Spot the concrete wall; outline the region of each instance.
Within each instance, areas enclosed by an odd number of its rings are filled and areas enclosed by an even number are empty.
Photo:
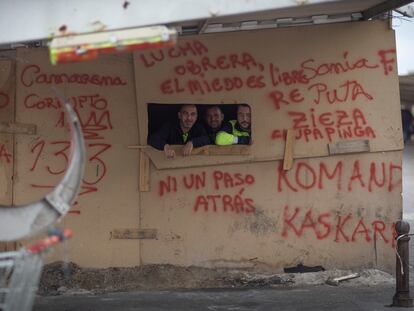
[[[16,60],[16,122],[38,125],[37,135],[15,135],[13,158],[15,171],[13,198],[17,205],[41,196],[58,181],[67,164],[68,134],[62,110],[55,98],[53,88],[59,88],[74,104],[82,121],[88,153],[86,173],[80,197],[63,224],[76,232],[70,244],[71,259],[81,265],[92,267],[127,266],[156,263],[183,265],[271,268],[277,270],[298,264],[343,267],[376,266],[391,271],[395,260],[393,223],[401,217],[401,157],[402,141],[394,34],[382,21],[232,33],[181,38],[174,49],[104,57],[96,61],[55,67],[49,65],[47,53],[43,48],[18,50]],[[179,103],[214,104],[248,103],[252,108],[252,132],[254,144],[247,148],[247,155],[199,155],[167,161],[161,152],[151,148],[129,149],[128,145],[145,145],[148,128],[147,103],[175,104]],[[284,131],[293,128],[296,137],[292,151],[294,159],[293,168],[282,170],[285,148]]]

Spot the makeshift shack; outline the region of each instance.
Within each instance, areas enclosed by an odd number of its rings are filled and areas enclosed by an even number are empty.
[[[329,268],[374,267],[392,272],[395,262],[395,237],[394,224],[402,215],[401,190],[401,162],[403,146],[394,32],[386,21],[357,22],[180,36],[175,47],[105,56],[93,61],[52,66],[46,48],[19,48],[9,57],[0,60],[0,121],[14,124],[14,133],[0,133],[0,197],[3,204],[23,204],[41,197],[57,183],[67,167],[70,149],[67,124],[61,102],[53,90],[58,89],[73,105],[81,121],[87,150],[86,170],[79,198],[62,224],[75,232],[69,246],[70,260],[84,267],[127,267],[151,264],[211,267],[248,267],[278,271],[299,264]],[[146,145],[150,124],[157,123],[157,114],[176,117],[175,108],[182,104],[197,104],[200,120],[207,105],[219,105],[231,111],[239,103],[250,105],[252,114],[252,144],[243,146],[206,146],[186,158],[179,154],[174,160],[166,159],[163,152]]]

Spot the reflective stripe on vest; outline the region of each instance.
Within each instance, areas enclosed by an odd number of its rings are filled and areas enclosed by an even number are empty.
[[[188,133],[183,133],[182,136],[183,142],[186,143],[188,139],[189,133],[187,132]]]
[[[229,121],[232,126],[232,134],[235,136],[243,136],[248,137],[251,135],[246,131],[239,131],[236,127],[236,125],[237,121],[235,120],[231,120]]]

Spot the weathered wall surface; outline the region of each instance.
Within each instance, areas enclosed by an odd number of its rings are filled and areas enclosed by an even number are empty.
[[[15,69],[13,61],[9,59],[1,59],[0,64],[0,122],[6,124],[13,121],[14,115],[15,73]],[[13,136],[3,131],[0,135],[0,197],[3,204],[12,204],[12,186],[13,164]]]
[[[151,193],[144,195],[142,214],[143,226],[158,229],[158,240],[143,241],[142,256],[144,263],[172,263],[181,265],[224,266],[256,266],[268,268],[292,266],[301,262],[308,265],[322,265],[326,267],[343,267],[377,265],[391,269],[394,261],[393,251],[394,243],[393,221],[400,218],[401,194],[401,160],[399,152],[388,153],[339,156],[296,160],[292,169],[287,172],[282,170],[280,161],[252,164],[245,164],[192,169],[155,171],[152,176]]]
[[[355,24],[220,34],[181,39],[177,48],[160,51],[143,52],[135,54],[136,82],[141,144],[145,144],[147,119],[146,108],[147,103],[164,103],[226,104],[247,103],[252,107],[253,144],[249,156],[192,156],[190,160],[180,156],[173,161],[166,160],[162,152],[146,149],[154,164],[151,170],[151,192],[142,194],[142,226],[158,229],[158,240],[144,240],[142,246],[142,263],[172,263],[181,265],[224,266],[249,266],[279,268],[299,264],[343,267],[376,265],[390,270],[394,263],[393,246],[393,222],[401,217],[401,132],[393,32],[383,23]],[[331,155],[327,144],[369,139],[369,152],[352,155]],[[284,172],[281,166],[285,146],[284,131],[291,128],[295,131],[294,155],[295,161],[292,169]]]
[[[54,88],[70,99],[81,119],[87,147],[86,173],[79,198],[63,224],[76,232],[70,246],[71,260],[83,266],[100,267],[163,263],[183,265],[272,268],[277,270],[300,263],[328,267],[376,266],[390,270],[394,264],[393,241],[393,223],[401,217],[401,156],[402,142],[394,36],[384,23],[374,22],[233,33],[180,38],[177,48],[106,57],[97,61],[52,67],[45,49],[18,49],[16,60],[16,122],[37,125],[37,135],[15,135],[10,159],[0,152],[0,165],[15,166],[13,200],[17,205],[41,197],[60,179],[67,165],[69,139],[65,117]],[[147,103],[175,104],[180,103],[211,104],[248,103],[252,108],[253,144],[248,155],[204,156],[178,157],[171,161],[165,160],[163,153],[150,148],[141,149],[151,160],[149,168],[138,160],[141,151],[128,149],[127,145],[145,145],[148,128]],[[369,139],[369,152],[339,155],[329,154],[328,143]],[[294,166],[285,172],[281,167],[285,146],[284,133],[288,129],[295,129]],[[6,112],[1,96],[5,91],[0,84],[0,112]],[[139,191],[139,180],[144,185],[148,179],[149,191]],[[2,136],[0,147],[8,144],[7,139]]]
[[[3,52],[1,55],[2,59],[0,59],[0,120],[3,129],[0,133],[0,204],[9,205],[13,203],[13,178],[14,160],[13,156],[14,142],[14,136],[7,131],[7,125],[14,122],[15,82],[15,63],[10,56],[15,55],[12,53]],[[0,243],[0,251],[6,251],[15,250],[17,246],[15,242],[9,242],[7,243]]]
[[[252,106],[252,128],[254,144],[249,161],[281,159],[284,149],[283,131],[293,127],[296,136],[295,157],[311,157],[328,155],[327,143],[345,140],[369,139],[372,152],[402,149],[400,118],[400,113],[393,104],[398,103],[398,82],[395,64],[396,58],[393,32],[383,23],[354,23],[346,24],[233,33],[181,39],[177,48],[143,53],[135,55],[136,81],[141,141],[145,141],[147,120],[146,103],[182,103],[215,104],[247,103]],[[198,157],[191,160],[191,166],[239,161],[246,161],[245,157],[217,157],[209,159]],[[184,158],[173,162],[163,161],[159,154],[148,150],[157,168],[190,166]]]
[[[137,128],[133,70],[131,54],[103,58],[96,62],[81,63],[64,66],[51,66],[46,49],[20,49],[17,54],[17,81],[16,118],[19,123],[37,124],[37,135],[17,135],[15,148],[16,184],[14,190],[14,204],[22,204],[39,198],[54,186],[62,176],[68,164],[70,139],[64,111],[60,104],[59,93],[66,97],[72,102],[81,122],[87,151],[86,170],[78,199],[70,213],[65,219],[65,226],[72,228],[75,232],[70,251],[73,260],[87,266],[119,266],[139,264],[139,245],[127,241],[111,240],[111,232],[114,227],[138,227],[139,221],[137,173],[138,167],[136,154],[128,150],[126,146],[137,143]]]

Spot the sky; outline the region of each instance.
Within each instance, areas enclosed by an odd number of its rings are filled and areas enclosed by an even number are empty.
[[[397,58],[398,68],[398,74],[401,75],[414,74],[414,18],[399,18],[393,20],[393,27],[396,33]]]

